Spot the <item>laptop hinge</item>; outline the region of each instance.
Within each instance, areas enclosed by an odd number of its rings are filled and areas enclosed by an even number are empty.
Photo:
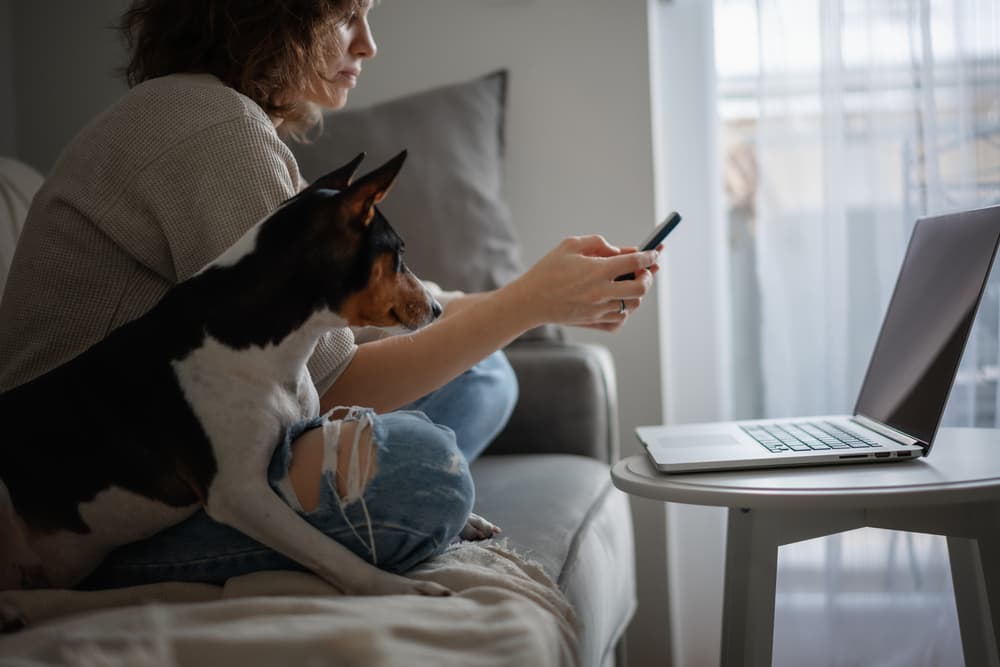
[[[880,422],[871,419],[862,415],[854,415],[852,420],[863,426],[899,443],[906,445],[917,445],[926,449],[926,444],[906,434],[896,430]]]

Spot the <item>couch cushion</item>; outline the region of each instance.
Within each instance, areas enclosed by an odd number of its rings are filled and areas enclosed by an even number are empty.
[[[612,486],[607,464],[588,458],[570,455],[527,455],[482,457],[472,465],[477,497],[474,511],[499,525],[512,547],[540,564],[557,582],[577,612],[581,624],[580,643],[581,665],[604,665],[635,609],[634,541],[628,498]]]

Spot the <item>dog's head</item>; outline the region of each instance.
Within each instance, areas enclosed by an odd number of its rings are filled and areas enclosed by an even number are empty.
[[[305,260],[322,283],[328,308],[352,326],[369,326],[392,330],[412,331],[428,324],[441,314],[442,308],[404,262],[405,243],[376,206],[388,193],[407,155],[404,151],[385,164],[357,179],[352,178],[364,155],[360,155],[346,165],[316,180],[292,202],[307,219],[308,251]]]

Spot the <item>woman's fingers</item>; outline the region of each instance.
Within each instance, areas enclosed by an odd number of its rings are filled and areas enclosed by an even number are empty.
[[[583,317],[580,321],[572,323],[578,326],[606,330],[610,327],[615,328],[623,324],[630,314],[639,308],[643,299],[639,297],[628,297],[624,298],[618,298],[596,305],[590,316]]]
[[[616,281],[612,281],[608,288],[609,299],[634,298],[644,296],[652,286],[653,276],[658,269],[657,265],[637,270],[633,279]]]
[[[593,257],[611,257],[616,256],[622,253],[622,249],[610,244],[601,235],[592,235],[588,236],[572,237],[566,241],[576,244],[575,250],[581,254]]]
[[[570,237],[562,241],[569,251],[590,257],[599,257],[607,260],[608,272],[612,278],[629,273],[637,274],[640,269],[654,269],[659,253],[664,245],[659,245],[654,250],[640,251],[634,246],[617,247],[610,244],[600,235],[590,236]]]
[[[620,254],[613,257],[609,257],[605,259],[606,269],[606,275],[611,279],[627,274],[638,274],[640,270],[649,268],[655,266],[658,258],[658,251],[654,250],[649,251],[635,252],[624,254]]]

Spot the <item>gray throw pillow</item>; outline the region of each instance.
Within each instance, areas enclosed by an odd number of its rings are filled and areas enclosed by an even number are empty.
[[[508,206],[502,197],[506,71],[499,71],[481,78],[430,90],[362,109],[336,112],[325,117],[323,133],[311,143],[291,146],[305,179],[312,180],[361,153],[368,154],[358,173],[374,168],[402,150],[408,149],[408,158],[392,190],[380,208],[406,242],[406,262],[419,277],[436,282],[445,290],[482,291],[499,287],[518,275],[523,268]]]

